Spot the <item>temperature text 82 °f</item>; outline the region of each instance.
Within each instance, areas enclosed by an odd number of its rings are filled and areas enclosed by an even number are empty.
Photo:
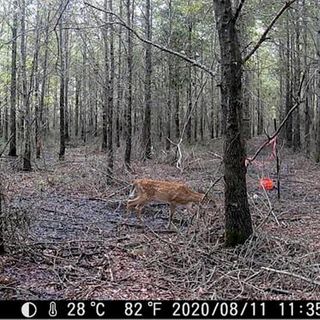
[[[125,308],[124,312],[125,316],[130,317],[143,317],[143,304],[140,302],[126,302],[125,304]],[[149,301],[147,304],[149,310],[147,311],[151,310],[153,318],[157,316],[157,312],[161,311],[162,302],[158,302]]]

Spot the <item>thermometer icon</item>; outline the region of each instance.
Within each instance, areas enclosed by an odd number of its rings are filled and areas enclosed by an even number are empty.
[[[56,303],[54,302],[50,302],[49,315],[51,317],[55,317],[57,316],[57,312]]]

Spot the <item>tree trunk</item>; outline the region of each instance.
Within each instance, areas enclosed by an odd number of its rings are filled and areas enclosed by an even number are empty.
[[[112,172],[113,174],[113,119],[114,97],[114,81],[115,73],[114,50],[114,35],[113,20],[113,16],[109,14],[110,30],[109,38],[110,42],[110,71],[108,91],[108,121],[107,125],[108,137],[108,147],[107,145],[108,153],[108,171],[107,169],[108,177],[108,182],[111,182]],[[113,12],[113,1],[109,0],[109,10]]]
[[[10,132],[11,138],[9,148],[9,156],[17,156],[17,142],[16,135],[17,137],[16,128],[16,102],[17,94],[17,26],[18,14],[17,12],[18,8],[18,4],[17,0],[14,0],[13,5],[13,9],[14,13],[13,15],[12,34],[12,38],[11,61],[11,74],[10,97]]]
[[[24,145],[23,168],[24,171],[32,171],[31,160],[31,123],[32,121],[31,116],[30,103],[28,89],[26,67],[26,39],[25,16],[26,8],[25,4],[25,0],[21,0],[21,65],[22,87],[22,96],[23,104],[25,112],[25,138]]]
[[[258,53],[257,54],[257,135],[259,135],[263,134],[264,124],[264,107],[263,102],[261,98],[261,76],[260,65],[260,61]]]
[[[301,53],[300,36],[300,30],[301,26],[299,22],[301,17],[300,16],[301,13],[299,3],[298,4],[298,8],[295,21],[295,41],[294,64],[294,86],[295,90],[294,94],[296,95],[299,90],[300,85],[301,71],[300,57]],[[293,116],[294,125],[293,140],[293,151],[296,152],[301,149],[301,141],[300,137],[301,133],[300,126],[300,109],[298,108],[294,111]]]
[[[206,113],[205,106],[205,102],[204,93],[201,94],[200,107],[200,133],[200,138],[202,142],[204,141],[205,133],[204,134],[205,128],[205,121],[204,114]],[[203,86],[204,78],[204,73],[202,69],[201,71],[201,82],[200,86],[202,87]]]
[[[316,101],[315,124],[315,160],[318,164],[320,161],[320,99],[319,95],[320,91],[320,76],[319,72],[317,72],[316,81],[316,93],[317,91]],[[320,68],[320,54],[319,49],[317,51],[317,61],[318,71]],[[317,32],[317,40],[316,38],[317,44],[317,48],[318,48],[320,48],[320,32]],[[320,4],[320,0],[318,0],[318,7]]]
[[[34,77],[35,81],[34,88],[35,113],[35,136],[36,154],[36,158],[39,159],[40,157],[40,152],[41,148],[40,146],[41,142],[40,135],[40,120],[39,103],[40,105],[39,96],[40,77],[39,70],[39,62],[38,64],[39,56],[39,46],[40,38],[39,29],[40,21],[39,6],[37,6],[36,28],[36,38],[34,56]]]
[[[165,146],[166,150],[170,149],[171,142],[170,144],[171,136],[171,128],[172,106],[172,89],[174,86],[173,69],[173,65],[172,58],[170,55],[168,58],[167,56],[168,72],[168,88],[167,107],[166,138]],[[168,47],[171,48],[172,46],[172,35],[173,37],[172,30],[172,0],[169,0],[168,6],[169,14],[169,30],[168,32],[169,36],[168,43]]]
[[[287,13],[286,20],[286,25],[287,29],[286,36],[286,90],[285,113],[287,114],[291,108],[292,106],[292,87],[290,82],[291,78],[291,73],[290,52],[290,41],[289,20],[289,13]],[[285,125],[286,135],[286,144],[288,148],[292,147],[292,116],[291,118],[290,116]]]
[[[8,103],[8,96],[6,96],[4,112],[4,118],[3,116],[4,124],[4,131],[3,136],[4,134],[4,139],[7,141],[9,137],[9,132],[8,128],[9,130],[8,124],[9,126],[9,120]]]
[[[75,97],[75,106],[74,119],[75,133],[75,137],[78,137],[79,133],[79,111],[80,95],[81,85],[81,81],[79,76],[76,76],[76,80]]]
[[[105,66],[104,71],[105,75],[104,77],[105,81],[104,82],[103,107],[102,122],[103,120],[102,126],[103,136],[102,145],[102,149],[103,151],[107,151],[108,141],[108,108],[109,110],[108,103],[109,99],[108,98],[109,76],[109,46],[108,42],[109,24],[108,14],[106,12],[104,15],[105,25],[103,29],[104,52],[104,64]],[[104,0],[104,7],[107,12],[108,9],[108,5],[107,1],[109,0]]]
[[[121,126],[120,117],[120,108],[122,100],[123,95],[123,91],[122,82],[123,80],[121,76],[122,74],[122,27],[123,26],[119,25],[118,40],[118,69],[117,90],[117,97],[115,121],[116,129],[116,145],[119,149],[120,145]],[[123,7],[122,3],[124,2],[120,1],[119,6],[119,15],[122,16]]]
[[[132,43],[131,32],[127,29],[127,45],[128,49],[127,56],[127,70],[128,74],[127,81],[127,101],[126,118],[125,141],[126,139],[125,154],[125,159],[124,157],[126,168],[130,169],[131,156],[132,142],[132,95],[133,65],[133,47]],[[130,0],[126,0],[127,20],[127,24],[130,28],[132,24],[133,10],[133,4]]]
[[[68,29],[64,29],[64,51],[65,67],[65,71],[64,92],[64,100],[65,120],[64,118],[65,126],[65,141],[68,142],[70,141],[69,126],[69,88],[69,61],[70,57],[69,50],[69,34]],[[68,14],[67,12],[66,15]]]
[[[44,123],[44,116],[43,118],[44,110],[44,101],[47,83],[47,70],[48,62],[49,40],[49,30],[50,12],[48,12],[47,19],[46,27],[45,30],[44,53],[43,68],[42,66],[43,73],[42,78],[41,89],[39,105],[39,140],[42,141],[44,136],[44,128],[48,129],[49,127],[49,118],[47,118],[47,122]],[[41,149],[40,143],[36,148],[37,157],[40,157]]]
[[[0,255],[2,255],[5,253],[4,242],[4,221],[5,221],[3,209],[3,188],[2,181],[0,181]],[[3,178],[1,177],[0,177],[1,179]]]
[[[150,44],[146,44],[145,53],[145,108],[144,117],[143,134],[144,156],[145,159],[151,159],[151,107],[152,101],[151,90],[152,62],[152,53]],[[152,18],[151,11],[150,0],[146,0],[145,22],[145,26],[146,39],[152,42]]]
[[[192,133],[192,123],[191,119],[192,105],[192,65],[188,63],[188,79],[187,96],[188,104],[186,116],[187,125],[186,126],[186,131],[187,139],[188,143],[191,143]],[[188,19],[188,54],[189,58],[192,58],[191,53],[192,55],[192,24],[191,17],[189,14]]]
[[[82,93],[80,101],[80,114],[81,134],[81,138],[85,143],[87,140],[87,119],[86,115],[87,109],[87,98],[88,94],[87,89],[87,81],[88,83],[87,77],[88,73],[87,66],[88,62],[87,53],[87,48],[84,44],[83,53],[82,70],[81,75],[82,73],[82,79],[81,83],[82,85],[82,89],[81,93]]]
[[[210,116],[209,125],[210,135],[210,139],[214,139],[215,137],[215,107],[214,109],[215,102],[215,98],[214,93],[215,83],[213,77],[211,77],[210,82]]]
[[[310,155],[310,134],[311,134],[310,130],[311,126],[310,105],[310,97],[309,82],[306,87],[305,104],[305,128],[304,126],[305,132],[304,131],[305,139],[305,151],[307,156],[309,157]],[[305,78],[309,80],[309,68],[307,59],[308,51],[308,21],[306,11],[306,7],[305,0],[303,0],[302,4],[303,8],[303,22],[304,20],[303,29],[303,37],[304,55],[304,59],[303,63],[304,65],[304,69],[306,72]]]
[[[63,16],[63,12],[62,14],[59,21],[59,41],[60,75],[60,97],[59,101],[60,115],[60,142],[59,159],[63,161],[65,154],[65,70],[64,49],[63,28],[62,22]]]
[[[221,57],[221,65],[223,94],[222,101],[227,102],[222,111],[226,114],[225,140],[224,151],[224,170],[225,192],[226,246],[234,246],[245,242],[253,231],[247,196],[245,159],[246,159],[244,142],[242,138],[241,122],[242,118],[242,105],[243,101],[242,92],[242,68],[240,48],[234,17],[230,0],[214,0],[215,8],[215,13],[219,37]]]
[[[180,78],[179,67],[179,63],[180,62],[176,61],[174,69],[174,92],[175,96],[174,107],[174,118],[175,134],[175,138],[178,140],[180,137]]]

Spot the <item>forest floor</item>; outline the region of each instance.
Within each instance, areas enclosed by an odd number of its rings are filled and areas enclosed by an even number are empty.
[[[133,173],[126,172],[122,162],[116,163],[113,184],[107,185],[107,161],[104,153],[85,147],[71,147],[67,149],[65,161],[58,162],[56,153],[49,148],[45,150],[44,159],[34,162],[34,171],[28,173],[17,170],[21,160],[1,158],[2,187],[5,198],[7,256],[0,257],[0,299],[241,299],[320,299],[320,166],[302,156],[280,148],[281,162],[281,201],[277,197],[277,190],[265,191],[259,187],[259,178],[266,176],[276,179],[276,162],[270,159],[271,151],[268,147],[248,169],[247,181],[250,206],[255,234],[243,245],[232,249],[224,247],[223,180],[218,181],[210,192],[217,202],[217,209],[207,210],[193,219],[182,209],[178,209],[174,221],[176,228],[167,229],[168,209],[166,205],[148,205],[143,209],[144,227],[133,213],[125,220],[124,213],[131,182],[134,178],[148,177],[158,179],[186,181],[193,189],[205,191],[211,183],[221,176],[221,140],[215,140],[206,145],[183,149],[183,169],[177,169],[173,160],[173,154],[162,152],[151,160],[144,162],[135,159],[132,164]],[[263,138],[256,138],[249,143],[248,154],[252,155],[262,142]]]

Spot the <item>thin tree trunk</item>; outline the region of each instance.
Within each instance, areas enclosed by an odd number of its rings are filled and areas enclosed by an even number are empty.
[[[151,158],[151,105],[152,101],[151,90],[152,63],[152,53],[150,44],[146,44],[145,53],[145,106],[144,119],[143,134],[144,154],[144,158],[149,159]],[[146,24],[146,38],[150,41],[152,41],[151,25],[152,23],[151,9],[150,0],[146,0],[145,22]]]
[[[104,84],[104,91],[103,98],[104,102],[102,118],[103,123],[102,126],[103,136],[102,145],[102,149],[103,151],[107,151],[108,141],[108,112],[109,108],[108,104],[109,100],[108,98],[109,76],[109,46],[108,42],[109,28],[109,21],[108,14],[106,13],[104,14],[105,26],[103,30],[104,52],[104,67],[105,65],[104,71],[105,75],[104,78],[105,79]],[[104,0],[104,7],[107,12],[108,9],[108,0]]]
[[[132,142],[132,95],[133,65],[133,47],[132,43],[131,32],[127,29],[127,45],[128,49],[127,56],[127,70],[128,74],[127,81],[128,82],[127,87],[127,98],[126,121],[126,125],[125,138],[126,142],[125,151],[125,159],[124,157],[126,168],[130,169],[131,156]],[[129,27],[131,27],[133,14],[132,10],[133,8],[133,4],[130,0],[126,0],[127,19],[127,23]]]
[[[192,65],[188,63],[188,81],[187,94],[188,104],[186,116],[187,121],[186,130],[187,139],[188,143],[191,143],[192,133],[192,121],[191,117],[192,107]],[[191,17],[189,14],[188,19],[188,54],[189,58],[193,58],[191,57],[192,51],[192,24]]]
[[[179,67],[179,63],[180,62],[176,61],[174,69],[174,83],[175,99],[174,104],[175,102],[174,109],[175,107],[174,114],[175,135],[175,136],[177,140],[180,138],[180,78]]]
[[[215,90],[215,82],[213,76],[210,80],[211,87],[210,98],[211,105],[210,116],[210,138],[213,139],[215,138],[215,129],[217,122],[215,115],[215,94],[214,96]]]
[[[289,22],[289,15],[287,12],[286,21],[287,32],[286,35],[286,87],[286,103],[285,101],[286,109],[285,107],[286,114],[289,112],[292,106],[292,88],[290,82],[291,78],[290,49],[290,43]],[[285,127],[286,131],[286,144],[288,148],[292,147],[292,117],[289,117],[289,118],[286,123]]]
[[[79,76],[76,76],[76,82],[75,99],[75,106],[74,119],[75,133],[75,137],[78,137],[79,133],[79,105],[81,85],[81,81]]]
[[[5,253],[4,240],[4,223],[5,221],[3,209],[3,188],[2,181],[0,181],[0,255],[2,255]],[[1,178],[2,180],[2,177]]]
[[[122,100],[123,93],[122,82],[122,76],[121,78],[122,72],[122,27],[123,26],[119,25],[118,40],[118,69],[117,90],[117,97],[115,122],[116,128],[116,145],[119,149],[120,145],[121,126],[120,119],[120,108]],[[119,6],[119,15],[122,16],[123,7],[122,2],[123,1],[120,1]]]
[[[36,158],[39,159],[40,157],[40,152],[41,148],[40,146],[41,142],[40,135],[40,120],[39,103],[40,105],[39,96],[39,90],[40,82],[39,75],[40,77],[39,70],[39,62],[38,64],[39,56],[39,48],[40,36],[39,32],[40,20],[39,6],[37,6],[37,15],[36,20],[37,18],[36,31],[36,39],[34,57],[34,75],[35,81],[34,90],[35,112],[35,136],[36,154]]]
[[[16,128],[17,130],[16,123],[16,111],[17,105],[16,107],[17,100],[16,102],[17,94],[17,29],[18,11],[17,13],[18,8],[18,4],[17,0],[13,0],[13,9],[14,13],[13,15],[12,34],[12,38],[11,61],[11,75],[10,98],[10,132],[11,138],[9,148],[9,156],[17,156],[17,135]]]
[[[173,79],[172,64],[171,57],[169,57],[168,64],[168,91],[167,106],[167,110],[166,129],[166,150],[169,150],[170,148],[171,132],[171,124],[172,104],[172,93]]]
[[[9,120],[8,103],[8,96],[6,96],[4,111],[4,118],[3,116],[4,124],[4,139],[7,141],[9,137]]]
[[[301,67],[300,58],[301,52],[300,47],[301,49],[300,42],[300,30],[301,26],[299,20],[300,22],[300,11],[299,0],[298,2],[298,10],[296,16],[297,18],[295,22],[295,49],[294,58],[295,64],[294,62],[295,67],[294,72],[295,76],[294,77],[295,81],[294,85],[295,89],[295,94],[298,92],[300,84],[301,71]],[[293,116],[294,124],[293,145],[293,149],[295,152],[301,149],[301,141],[300,134],[301,136],[300,124],[300,109],[298,108],[294,111]]]
[[[82,93],[80,103],[80,114],[81,134],[81,138],[85,143],[87,140],[87,114],[86,116],[87,110],[87,99],[88,95],[87,88],[87,77],[88,73],[87,66],[88,62],[87,55],[87,49],[85,44],[84,46],[83,50],[83,54],[82,81]]]
[[[111,182],[111,178],[113,173],[113,165],[114,167],[113,160],[113,119],[114,97],[114,81],[115,73],[114,50],[114,35],[113,20],[113,16],[109,15],[110,29],[109,37],[110,45],[110,71],[108,91],[108,131],[108,170],[107,169],[108,177],[108,182]],[[113,1],[109,0],[109,10],[113,12]]]
[[[174,85],[173,72],[172,58],[170,55],[168,58],[167,56],[168,66],[168,89],[167,108],[167,112],[166,133],[166,150],[169,150],[170,148],[171,130],[172,105],[172,89]],[[169,14],[169,29],[168,33],[169,33],[168,47],[172,47],[172,0],[169,0],[168,6]]]
[[[46,133],[49,126],[49,118],[46,117],[47,121],[48,122],[44,123],[44,102],[47,83],[47,72],[48,62],[49,40],[49,30],[50,12],[48,12],[47,18],[46,29],[45,27],[44,56],[42,71],[43,69],[40,98],[39,107],[39,140],[42,141],[44,137],[44,128],[46,128]],[[40,144],[36,146],[37,150],[36,149],[37,157],[40,157],[41,150],[41,146]]]
[[[60,67],[60,97],[59,101],[60,117],[60,142],[59,159],[63,161],[65,154],[65,68],[64,49],[63,28],[62,22],[63,16],[63,12],[62,14],[59,21],[59,45]]]
[[[309,83],[308,83],[306,88],[305,103],[305,128],[304,126],[305,132],[304,131],[305,139],[305,151],[307,156],[309,157],[310,155],[310,130],[311,126],[310,107],[310,96]],[[308,23],[306,9],[306,5],[305,0],[302,1],[303,11],[303,36],[304,56],[303,65],[304,63],[304,68],[306,72],[306,74],[305,78],[309,80],[309,68],[307,59],[308,51]]]
[[[261,76],[260,65],[260,61],[258,53],[257,54],[257,135],[261,135],[263,133],[264,125],[264,109],[263,102],[261,98]]]
[[[64,94],[64,100],[65,120],[64,118],[65,124],[65,140],[66,142],[70,141],[69,126],[69,88],[69,61],[70,57],[69,50],[69,34],[68,29],[64,29],[64,53],[65,65],[65,69]]]
[[[318,164],[320,161],[320,99],[319,95],[320,91],[320,77],[319,73],[317,73],[316,82],[316,93],[317,91],[316,101],[315,124],[315,160]],[[320,32],[317,32],[317,40],[316,38],[317,44],[317,48],[320,48]],[[317,59],[318,69],[320,69],[320,54],[318,49],[317,51]],[[318,0],[318,8],[320,5],[320,0]]]
[[[26,63],[26,39],[25,16],[26,12],[25,0],[21,0],[21,56],[22,90],[22,97],[25,113],[25,138],[24,145],[23,168],[24,171],[32,171],[31,160],[31,121],[32,123],[30,105],[28,90],[27,82]],[[31,83],[30,86],[31,89]]]

